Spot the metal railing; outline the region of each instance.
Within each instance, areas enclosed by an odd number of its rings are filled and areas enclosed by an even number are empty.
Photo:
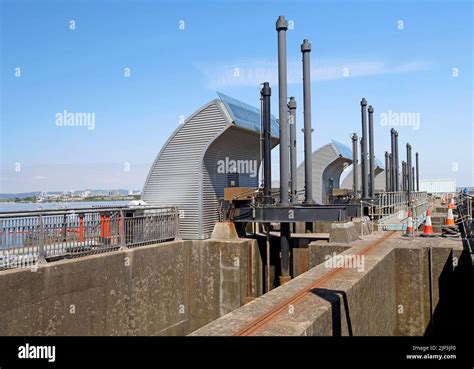
[[[411,192],[411,199],[413,202],[422,203],[426,203],[428,200],[428,193],[423,191],[424,192],[419,191],[417,192]]]
[[[0,213],[0,269],[5,269],[19,267],[28,267],[51,260],[88,255],[132,247],[163,242],[179,238],[178,213],[176,207],[160,207],[143,206],[126,208],[118,207],[113,208],[53,210],[5,213]]]
[[[366,206],[368,210],[368,215],[373,224],[377,224],[379,228],[384,229],[387,224],[399,223],[405,219],[408,215],[408,211],[411,211],[414,224],[418,226],[424,218],[428,205],[428,194],[425,192],[411,192],[409,197],[407,193],[408,192],[401,191],[397,192],[381,192],[376,194],[376,199],[367,201],[360,200],[361,208]]]
[[[474,201],[474,196],[470,195],[466,195],[460,192],[456,198],[458,216],[455,223],[462,223],[464,228],[465,236],[470,240],[474,235],[474,221],[473,223],[474,213],[473,209]]]
[[[373,209],[372,215],[380,218],[394,214],[396,214],[401,211],[405,209],[407,204],[407,196],[406,192],[384,192],[376,194],[376,199],[374,203],[375,205],[370,209]]]

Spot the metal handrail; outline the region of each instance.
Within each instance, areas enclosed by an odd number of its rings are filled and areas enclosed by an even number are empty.
[[[135,210],[136,209],[153,209],[157,207],[145,205],[140,206],[117,206],[103,207],[81,208],[75,208],[53,209],[30,210],[20,211],[0,211],[0,218],[23,217],[35,216],[44,215],[57,215],[66,213],[71,214],[77,214],[94,212],[111,211],[119,211],[125,209]]]
[[[0,268],[12,268],[20,266],[29,266],[55,259],[87,255],[167,241],[179,238],[179,219],[177,207],[130,206],[132,207],[121,207],[77,209],[23,212],[14,213],[10,212],[0,214]]]
[[[368,215],[372,222],[372,225],[376,224],[383,229],[387,222],[391,223],[394,216],[400,217],[400,219],[405,218],[409,209],[412,213],[412,217],[417,226],[422,221],[428,206],[428,196],[426,192],[411,192],[409,196],[406,191],[400,191],[398,192],[382,192],[376,193],[376,199],[360,200],[361,208],[361,212],[363,211],[362,207],[365,206],[368,210]]]

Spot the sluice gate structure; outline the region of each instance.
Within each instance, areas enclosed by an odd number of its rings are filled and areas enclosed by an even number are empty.
[[[307,38],[301,42],[303,104],[289,94],[287,80],[287,50],[297,49],[286,43],[287,20],[281,15],[275,23],[279,82],[277,95],[267,80],[262,82],[255,103],[260,109],[222,93],[196,111],[177,128],[160,151],[150,169],[143,188],[142,203],[125,207],[94,210],[74,209],[23,214],[0,214],[1,250],[0,292],[6,297],[0,303],[0,312],[7,318],[0,321],[1,335],[298,335],[433,335],[474,329],[471,314],[474,305],[473,242],[473,199],[470,194],[453,192],[434,194],[419,190],[424,154],[415,152],[416,143],[398,143],[404,138],[394,129],[390,129],[390,148],[386,148],[384,164],[377,158],[374,119],[375,107],[364,97],[353,103],[360,107],[360,127],[347,132],[347,142],[332,141],[312,151],[313,127],[311,96],[311,43]],[[304,160],[297,165],[295,121],[299,105],[303,108]],[[271,150],[279,145],[279,187],[273,186]],[[278,119],[272,115],[271,96],[278,95]],[[349,176],[342,180],[342,172],[351,165]]]

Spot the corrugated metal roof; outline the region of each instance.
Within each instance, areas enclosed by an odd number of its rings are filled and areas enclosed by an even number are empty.
[[[241,128],[255,132],[260,133],[261,121],[261,114],[260,110],[250,105],[219,92],[216,93],[224,104],[235,125]],[[272,114],[271,119],[271,136],[275,138],[279,138],[279,126],[278,121]]]

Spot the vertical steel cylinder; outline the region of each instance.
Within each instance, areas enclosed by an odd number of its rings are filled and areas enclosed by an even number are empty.
[[[362,137],[361,135],[362,145],[361,159],[362,173],[361,177],[362,187],[362,195],[364,199],[367,199],[369,194],[368,183],[368,168],[367,137],[367,109],[366,111],[367,102],[365,98],[362,98],[361,103],[361,110],[362,132]]]
[[[401,189],[402,191],[406,191],[406,185],[407,181],[406,174],[406,162],[404,161],[402,161],[402,174]]]
[[[294,97],[290,97],[288,105],[289,113],[290,142],[290,183],[291,203],[296,204],[297,202],[297,164],[296,137],[296,101]]]
[[[395,175],[396,191],[398,191],[400,190],[400,186],[399,167],[399,152],[398,137],[398,133],[395,129],[394,136],[395,134]]]
[[[419,154],[420,153],[416,152],[416,164],[415,162],[416,168],[416,191],[419,191]]]
[[[369,118],[369,152],[370,150],[369,157],[369,170],[370,186],[369,197],[373,199],[375,198],[375,163],[374,140],[374,135],[373,116],[374,110],[371,104],[368,108]]]
[[[388,173],[390,181],[389,182],[390,187],[389,191],[392,192],[393,190],[393,172],[392,168],[393,166],[393,162],[392,153],[390,153],[389,156],[389,167],[390,169]]]
[[[263,194],[264,204],[268,205],[272,204],[271,177],[271,109],[270,105],[271,95],[271,89],[268,82],[264,82],[262,88],[260,92],[262,101],[262,112],[263,144],[263,180],[264,192]]]
[[[289,161],[288,144],[287,106],[287,64],[286,41],[286,32],[288,28],[288,24],[284,17],[285,16],[280,16],[276,23],[276,28],[278,35],[278,73],[279,105],[279,122],[280,144],[280,203],[284,205],[288,203]]]
[[[412,165],[411,154],[411,146],[408,142],[406,145],[407,151],[407,161],[406,165],[407,167],[406,171],[407,177],[407,190],[409,197],[409,202],[410,200],[410,194],[412,185],[411,170]]]
[[[304,164],[305,172],[305,203],[313,203],[312,172],[312,139],[311,102],[311,87],[310,64],[310,59],[311,45],[306,38],[301,45],[303,72],[303,93],[304,125],[304,158],[305,166]]]
[[[278,59],[279,101],[280,151],[280,203],[283,205],[288,204],[288,189],[289,163],[288,142],[287,109],[287,73],[286,32],[288,28],[287,20],[281,15],[276,22],[276,29],[278,33]],[[283,284],[289,277],[289,244],[290,230],[289,223],[280,223],[281,235],[280,239],[281,253],[281,275],[280,280]]]
[[[389,158],[389,154],[386,150],[385,155],[385,171],[384,169],[385,175],[385,191],[390,191],[390,178],[389,173],[390,173],[389,169],[390,167]]]
[[[393,128],[390,130],[391,136],[391,168],[390,166],[391,172],[391,191],[395,192],[396,190],[396,180],[395,159],[395,131]]]
[[[353,133],[351,136],[352,142],[352,154],[353,176],[353,188],[354,198],[358,198],[359,185],[358,180],[359,182],[358,173],[358,169],[359,164],[358,159],[358,138],[357,133]]]

